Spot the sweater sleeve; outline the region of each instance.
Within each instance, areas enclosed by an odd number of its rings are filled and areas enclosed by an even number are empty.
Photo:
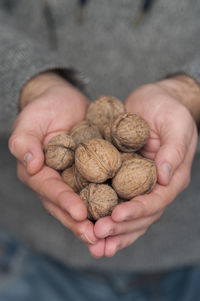
[[[0,99],[1,103],[0,108],[0,136],[3,136],[7,137],[11,131],[12,125],[18,110],[18,101],[21,90],[23,87],[30,79],[38,74],[46,71],[55,70],[60,72],[62,76],[72,83],[79,87],[82,82],[81,75],[71,67],[70,69],[69,63],[63,58],[58,55],[54,52],[36,43],[19,32],[9,25],[5,27],[5,23],[0,17],[0,93]]]

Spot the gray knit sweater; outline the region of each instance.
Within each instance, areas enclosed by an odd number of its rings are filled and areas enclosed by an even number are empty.
[[[12,123],[17,113],[17,104],[20,92],[23,86],[28,80],[42,71],[58,69],[66,70],[66,77],[73,82],[80,76],[68,71],[71,69],[80,70],[84,81],[88,82],[87,89],[92,101],[101,93],[115,96],[124,100],[131,91],[140,85],[158,80],[167,74],[184,70],[200,81],[200,41],[199,37],[200,27],[199,17],[200,13],[200,2],[193,0],[164,0],[156,1],[142,23],[136,27],[135,20],[142,0],[100,0],[89,1],[85,9],[85,18],[81,24],[78,20],[79,8],[76,0],[30,0],[6,1],[0,0],[0,94],[1,98],[0,115],[0,180],[0,224],[15,233],[22,241],[35,250],[52,256],[70,265],[85,268],[119,269],[138,271],[158,270],[175,266],[200,263],[200,193],[198,173],[200,169],[199,151],[197,150],[192,172],[192,181],[190,187],[183,193],[168,207],[159,223],[154,224],[148,232],[136,242],[110,259],[105,258],[98,260],[92,258],[87,249],[73,234],[45,212],[35,194],[17,180],[16,173],[15,160],[9,153],[7,147],[7,138],[11,130]]]

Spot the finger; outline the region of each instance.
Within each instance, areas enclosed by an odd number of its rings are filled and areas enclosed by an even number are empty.
[[[158,177],[158,182],[162,185],[167,185],[170,181],[173,175],[176,170],[184,160],[185,157],[188,151],[194,131],[194,124],[190,121],[185,120],[185,124],[180,123],[176,122],[176,128],[170,125],[174,123],[169,118],[168,124],[167,122],[162,130],[161,128],[161,146],[155,157],[155,162],[157,167]]]
[[[139,152],[142,156],[151,160],[154,160],[157,152],[158,152],[158,151],[160,147],[160,138],[156,137],[156,135],[151,134],[151,135],[148,141],[145,145]]]
[[[117,222],[125,221],[153,215],[161,211],[175,199],[178,194],[182,191],[188,186],[190,181],[191,167],[193,157],[195,150],[196,140],[194,136],[191,143],[191,151],[187,153],[187,154],[183,163],[177,170],[169,184],[170,185],[164,186],[156,184],[152,192],[149,194],[138,196],[129,201],[122,203],[115,207],[113,211],[111,216],[114,221]]]
[[[123,234],[114,236],[107,237],[105,241],[105,256],[107,257],[111,257],[115,255],[117,251],[118,251],[126,247],[127,247],[133,243],[141,236],[146,232],[146,229],[144,229],[140,231],[127,234]]]
[[[88,246],[90,253],[93,257],[98,259],[104,256],[105,242],[105,240],[104,239],[100,239],[98,242],[92,245],[90,243]]]
[[[94,228],[94,232],[97,238],[105,238],[109,236],[123,234],[134,232],[137,232],[145,228],[147,228],[153,223],[160,218],[163,212],[161,210],[161,212],[154,214],[156,215],[148,216],[146,217],[133,220],[121,222],[118,223],[113,221],[111,217],[106,217],[99,220],[95,223]]]
[[[93,226],[92,222],[91,222],[87,219],[81,222],[77,222],[73,220],[71,216],[65,211],[60,208],[51,202],[43,198],[42,197],[42,202],[44,207],[50,215],[51,215],[61,222],[64,226],[72,231],[79,239],[88,244],[93,244],[97,243],[98,239],[96,237],[94,233]]]
[[[30,133],[13,133],[9,140],[9,146],[8,144],[11,153],[26,167],[27,171],[30,175],[32,175],[38,172],[41,168],[44,162],[44,155],[41,142],[37,137]]]
[[[26,184],[38,194],[46,199],[50,200],[52,202],[57,206],[69,213],[74,220],[79,221],[85,220],[87,217],[87,210],[85,205],[79,196],[67,185],[63,181],[59,173],[56,171],[46,166],[45,166],[36,174],[32,176],[29,176],[26,170],[20,162],[18,165],[18,176],[21,181]]]
[[[64,132],[62,129],[52,132],[46,136],[50,123],[49,114],[44,115],[43,109],[37,111],[33,106],[33,102],[30,105],[24,108],[17,118],[14,124],[14,129],[9,141],[8,145],[11,153],[26,167],[27,171],[31,176],[38,172],[44,163],[43,143],[48,141],[51,137],[60,133]]]
[[[168,196],[169,194],[167,188],[158,184],[156,184],[153,191],[149,194],[138,196],[126,202],[124,202],[115,207],[113,211],[111,216],[114,222],[121,222],[126,221],[135,220],[139,218],[150,216],[158,213],[165,208],[166,204],[168,204],[169,200]]]

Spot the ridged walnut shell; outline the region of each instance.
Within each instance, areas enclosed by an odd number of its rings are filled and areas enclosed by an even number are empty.
[[[139,158],[142,159],[143,157],[142,156],[138,154],[133,152],[134,153],[128,153],[122,152],[121,155],[122,163],[125,161],[135,158]]]
[[[80,192],[80,196],[84,202],[87,208],[88,214],[88,218],[95,221],[103,217],[111,215],[112,212],[115,207],[118,203],[118,197],[115,191],[109,186],[105,184],[97,184],[91,183]]]
[[[45,163],[50,167],[56,170],[62,170],[72,165],[74,161],[74,156],[75,144],[71,136],[70,136],[66,134],[59,134],[61,135],[54,136],[44,148],[45,156]]]
[[[86,179],[82,177],[75,167],[75,165],[72,165],[71,167],[64,170],[61,175],[63,179],[64,182],[69,186],[77,193],[78,193],[85,187],[90,183],[86,180]]]
[[[149,127],[146,121],[138,115],[130,113],[126,113],[119,116],[114,121],[112,125],[111,131],[112,141],[115,146],[121,151],[126,152],[133,152],[138,150],[142,148],[146,143],[149,138],[150,133],[149,128]]]
[[[87,142],[81,143],[78,147],[75,152],[75,163],[76,167],[80,174],[90,182],[97,183],[101,183],[114,176],[121,165],[121,156],[118,150],[109,142],[105,140],[101,139],[92,139]]]
[[[121,167],[115,176],[112,181],[112,186],[119,196],[123,199],[129,200],[134,197],[140,195],[148,193],[152,190],[157,181],[157,171],[155,163],[153,161],[146,159],[134,158],[130,160],[124,161]]]
[[[112,143],[111,128],[112,122],[110,122],[106,124],[103,129],[103,135],[104,139]]]
[[[92,124],[96,125],[101,133],[102,135],[103,133],[103,129],[105,125],[106,124],[111,121],[115,119],[118,115],[123,113],[125,112],[125,108],[122,102],[118,99],[114,97],[110,96],[100,96],[99,98],[89,105],[88,112],[87,111],[86,119]]]
[[[70,133],[70,134],[74,141],[77,147],[80,143],[85,142],[93,138],[102,138],[102,136],[99,131],[97,127],[95,125],[91,125],[88,121],[84,120],[73,127]]]

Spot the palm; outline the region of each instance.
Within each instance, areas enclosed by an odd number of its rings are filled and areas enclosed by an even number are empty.
[[[166,90],[155,84],[153,85],[147,85],[139,88],[130,94],[125,103],[127,111],[138,114],[148,122],[150,129],[150,139],[141,152],[145,157],[154,159],[157,167],[158,175],[158,182],[150,194],[138,196],[129,201],[119,204],[113,211],[111,216],[98,221],[95,225],[95,234],[99,237],[106,237],[105,252],[106,256],[111,256],[121,249],[133,243],[139,237],[144,234],[151,224],[161,217],[164,210],[189,183],[191,166],[196,147],[197,139],[197,133],[195,123],[188,110],[175,98],[170,95]],[[94,247],[90,249],[95,249],[95,245]]]
[[[74,193],[72,189],[65,184],[60,177],[59,173],[44,165],[44,158],[43,147],[51,137],[63,132],[68,133],[73,125],[84,119],[87,110],[88,102],[84,95],[70,85],[66,85],[62,83],[62,85],[51,87],[30,101],[25,101],[27,104],[16,119],[12,135],[9,141],[9,146],[11,151],[18,160],[18,176],[20,180],[26,184],[37,193],[47,211],[61,222],[65,226],[71,230],[77,236],[87,243],[97,241],[93,229],[93,224],[87,220],[87,211],[83,203],[78,195]],[[29,161],[25,160],[27,154],[29,154]]]
[[[165,160],[164,155],[166,158],[176,156],[178,160],[183,159],[186,152],[183,145],[191,145],[192,153],[192,158],[195,150],[196,135],[195,130],[196,132],[195,124],[186,108],[180,104],[177,100],[171,97],[166,91],[155,85],[146,85],[134,91],[128,98],[126,102],[126,106],[127,110],[140,115],[147,121],[150,127],[150,138],[148,142],[142,150],[142,154],[147,158],[154,159],[159,166],[162,160]],[[159,174],[159,179],[162,185],[163,183],[162,175]],[[159,152],[160,154],[164,151],[162,158],[160,158]],[[175,154],[174,150],[179,150]],[[181,142],[180,138],[185,140]]]
[[[57,134],[62,132],[69,133],[70,129],[77,123],[83,120],[87,109],[88,103],[86,99],[82,94],[75,90],[74,95],[73,95],[72,91],[68,91],[68,89],[60,89],[54,88],[54,89],[47,91],[31,103],[26,107],[24,109],[19,116],[19,119],[23,119],[23,122],[26,122],[30,132],[37,136],[43,144],[46,144],[51,137]],[[29,122],[31,117],[31,123]]]

